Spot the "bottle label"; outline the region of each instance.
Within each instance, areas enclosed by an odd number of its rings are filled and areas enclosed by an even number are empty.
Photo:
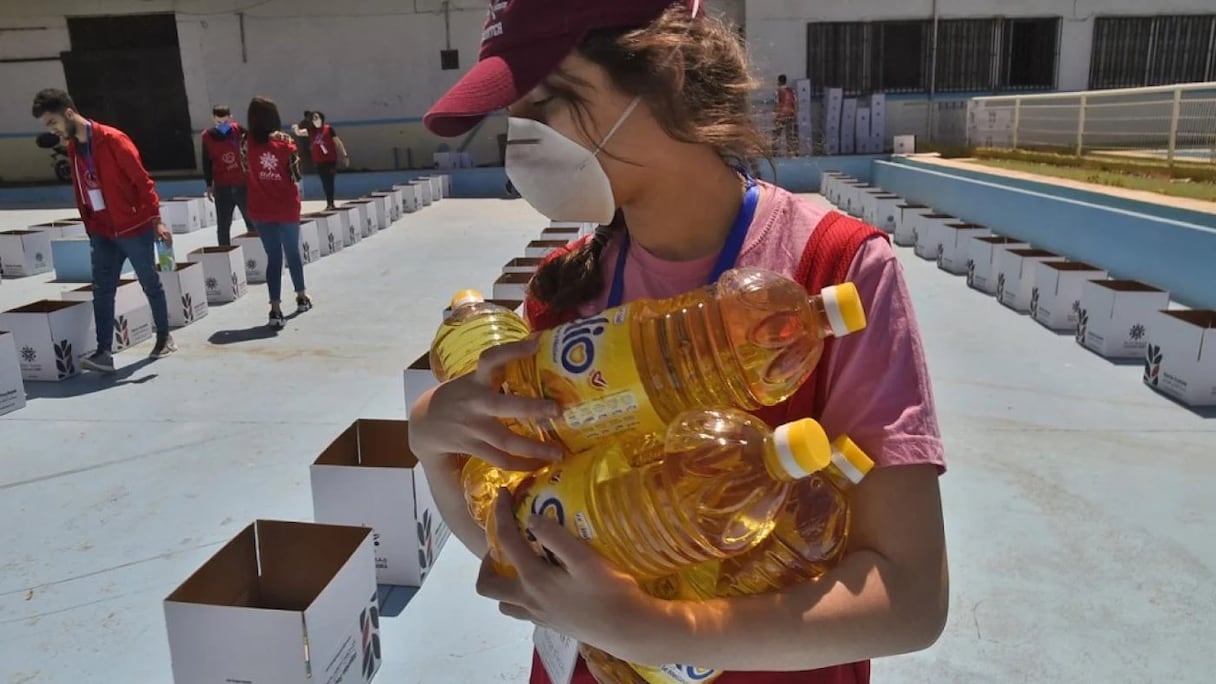
[[[641,433],[662,431],[665,425],[651,405],[635,361],[627,306],[622,306],[593,317],[561,326],[542,334],[536,364],[543,396],[556,401],[563,410],[563,417],[556,427],[559,436],[572,452],[584,451],[605,438],[628,432]]]
[[[720,673],[716,670],[691,666],[674,664],[654,667],[632,664],[633,669],[649,684],[696,684],[710,681],[717,678]]]
[[[587,499],[589,468],[593,456],[592,452],[580,452],[569,456],[559,464],[551,466],[540,472],[527,488],[525,494],[516,510],[521,527],[526,529],[528,517],[532,515],[548,517],[602,553],[597,543],[598,537],[590,518],[589,503]],[[544,552],[537,540],[529,533],[526,538],[536,547],[538,552]],[[555,558],[549,557],[550,561],[556,563]]]

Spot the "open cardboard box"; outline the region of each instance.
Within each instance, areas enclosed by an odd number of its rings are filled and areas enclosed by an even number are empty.
[[[1030,314],[1034,319],[1049,329],[1059,331],[1075,331],[1079,320],[1081,292],[1083,284],[1088,281],[1105,279],[1108,275],[1104,270],[1081,262],[1067,261],[1046,261],[1035,264],[1035,285],[1031,293]]]
[[[193,262],[175,263],[174,271],[157,271],[166,295],[170,325],[175,328],[184,327],[206,316],[209,311],[203,265]]]
[[[241,531],[163,601],[174,684],[216,684],[226,682],[297,684],[370,682],[380,666],[379,613],[372,534],[369,528],[306,523],[258,520]]]
[[[26,401],[24,385],[18,353],[14,335],[6,330],[0,330],[0,416],[13,412],[22,408],[26,405]]]
[[[19,360],[22,377],[27,381],[61,381],[79,373],[78,359],[95,349],[95,338],[90,333],[93,317],[91,305],[87,302],[42,300],[0,313],[0,329],[12,333]]]
[[[1035,265],[1040,262],[1049,261],[1065,261],[1064,257],[1046,250],[1031,248],[1018,248],[1005,250],[997,254],[995,267],[997,275],[996,297],[1000,303],[1020,313],[1029,313],[1034,289],[1036,272]]]
[[[1157,313],[1169,308],[1169,293],[1146,284],[1130,280],[1091,280],[1081,284],[1080,307],[1076,335],[1078,343],[1107,358],[1116,359],[1144,359],[1148,341],[1152,336],[1151,322],[1157,319]]]
[[[307,219],[316,222],[319,235],[320,254],[322,257],[330,255],[342,250],[344,246],[343,231],[344,224],[340,213],[333,211],[325,211],[321,212],[315,212],[303,215],[301,219]]]
[[[204,281],[209,304],[221,304],[234,301],[243,296],[247,290],[247,280],[242,248],[238,245],[206,247],[188,253],[188,261],[201,263],[204,270]]]
[[[576,228],[554,228],[550,227],[543,230],[540,236],[541,240],[561,240],[567,243],[577,239],[580,234],[580,229]]]
[[[957,218],[947,214],[934,212],[920,215],[914,218],[913,223],[914,254],[923,259],[937,261],[943,247],[944,235],[940,233],[940,229],[947,224],[959,222]]]
[[[1167,310],[1159,312],[1150,325],[1152,332],[1146,350],[1144,380],[1149,386],[1190,406],[1199,407],[1216,406],[1216,310]]]
[[[308,220],[300,222],[299,239],[299,244],[302,262],[308,264],[318,261],[321,257],[321,239],[318,224],[315,220]]]
[[[986,227],[976,224],[956,222],[945,224],[938,229],[938,233],[941,238],[937,263],[939,269],[955,275],[963,275],[968,274],[971,251],[971,246],[970,242],[973,238],[990,236],[991,232]]]
[[[388,218],[385,228],[400,219],[402,214],[401,200],[399,191],[379,191],[371,193],[371,197],[375,198],[383,203],[383,207]]]
[[[547,255],[551,252],[564,247],[568,242],[560,240],[535,240],[528,243],[525,250],[525,257],[541,258]]]
[[[899,217],[894,229],[892,241],[897,245],[907,247],[916,245],[917,239],[918,222],[920,216],[935,213],[933,209],[924,205],[912,203],[898,204]]]
[[[434,196],[433,191],[433,187],[428,179],[416,178],[409,183],[417,189],[422,208],[430,205],[435,202],[440,198]]]
[[[174,201],[190,201],[195,202],[198,210],[201,222],[203,228],[215,226],[218,224],[216,208],[214,200],[203,197],[178,196],[171,198]]]
[[[232,238],[232,244],[241,248],[244,261],[245,276],[247,284],[266,283],[268,264],[268,256],[259,235],[251,229],[250,231]]]
[[[529,284],[534,274],[528,273],[503,273],[495,282],[493,286],[493,295],[494,299],[521,300],[525,298]]]
[[[348,201],[348,206],[358,207],[361,219],[361,238],[365,239],[374,235],[380,230],[382,208],[380,203],[373,199],[363,198]]]
[[[505,264],[502,270],[503,273],[525,273],[530,274],[535,272],[539,267],[542,261],[542,258],[526,257],[521,257],[513,259]]]
[[[52,241],[66,238],[87,237],[87,232],[82,220],[63,220],[61,221],[53,221],[29,226],[29,229],[44,232],[51,236]]]
[[[348,247],[361,241],[364,237],[372,232],[370,228],[374,219],[370,213],[374,210],[366,204],[355,201],[350,201],[337,208],[346,214],[346,223],[347,233],[345,237],[345,245]]]
[[[898,222],[898,205],[903,203],[903,199],[898,195],[888,193],[875,195],[868,217],[863,215],[863,219],[869,224],[888,233],[893,233]]]
[[[121,279],[115,292],[112,351],[117,352],[151,339],[156,332],[150,306],[139,282],[133,279]],[[61,298],[67,301],[89,302],[91,308],[94,296],[92,284],[61,292]],[[89,340],[94,340],[96,336],[95,316],[90,316]],[[89,353],[95,350],[96,344],[91,342],[83,351]]]
[[[431,367],[429,351],[419,357],[404,370],[404,394],[407,419],[413,406],[425,392],[438,384]]]
[[[310,469],[314,519],[318,522],[372,527],[377,581],[382,585],[421,586],[450,533],[443,522],[429,490],[422,467],[409,449],[409,431],[407,421],[362,419],[354,422],[321,453]]]
[[[0,275],[10,278],[32,276],[50,271],[53,267],[50,233],[38,230],[12,230],[0,232]]]
[[[160,214],[163,221],[173,233],[183,234],[201,230],[206,209],[203,205],[205,201],[201,198],[188,198],[179,200],[173,199],[160,202]]]
[[[865,182],[858,182],[845,184],[845,191],[843,196],[844,204],[843,209],[851,216],[858,217],[862,216],[863,198],[869,191],[880,191],[881,189]]]
[[[402,204],[403,211],[407,213],[412,213],[421,208],[421,200],[420,193],[416,186],[409,184],[394,185],[394,189],[399,190],[402,194],[403,199]]]
[[[967,285],[973,288],[990,295],[995,295],[997,290],[997,278],[996,265],[999,254],[1009,249],[1026,248],[1029,244],[1021,240],[1004,236],[993,235],[973,238],[970,242],[970,256],[967,266]]]

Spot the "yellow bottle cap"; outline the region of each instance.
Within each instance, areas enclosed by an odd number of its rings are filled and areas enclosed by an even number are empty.
[[[825,468],[832,463],[832,447],[823,428],[817,421],[810,419],[804,419],[779,426],[774,432],[774,439],[777,467],[794,479],[804,478]]]
[[[832,462],[840,472],[844,474],[852,483],[857,484],[873,469],[874,463],[865,452],[846,436],[841,436],[832,443]]]
[[[476,303],[484,302],[484,297],[479,291],[471,289],[466,289],[457,292],[452,298],[449,306],[453,309],[463,304]]]
[[[856,287],[853,283],[849,282],[825,288],[821,292],[821,296],[834,336],[839,337],[860,331],[867,326],[865,311]]]

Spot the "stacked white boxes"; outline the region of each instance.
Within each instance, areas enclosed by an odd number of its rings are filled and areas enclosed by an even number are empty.
[[[855,143],[857,109],[858,103],[857,98],[848,98],[843,100],[841,111],[840,146],[840,154],[845,155],[855,154],[856,149]]]
[[[824,122],[823,126],[824,144],[824,153],[828,155],[837,155],[841,153],[841,127],[843,100],[843,90],[839,88],[829,88],[824,90]]]

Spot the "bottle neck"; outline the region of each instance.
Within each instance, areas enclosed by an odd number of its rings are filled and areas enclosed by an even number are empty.
[[[813,296],[808,299],[815,322],[816,331],[821,339],[826,338],[834,337],[835,334],[822,297],[818,296]]]
[[[819,473],[823,478],[840,491],[844,492],[848,492],[856,485],[834,461],[833,463]],[[834,459],[843,458],[841,455],[834,455]]]

